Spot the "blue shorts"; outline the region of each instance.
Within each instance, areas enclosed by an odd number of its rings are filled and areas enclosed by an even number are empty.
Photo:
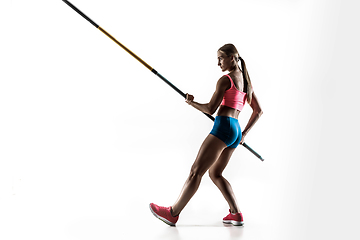
[[[237,119],[225,116],[217,116],[215,119],[214,125],[212,131],[209,133],[215,136],[224,142],[228,147],[232,148],[236,148],[239,144],[241,140],[242,136],[241,128]]]

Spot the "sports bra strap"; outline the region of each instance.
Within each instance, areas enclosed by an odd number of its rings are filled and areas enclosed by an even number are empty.
[[[224,75],[227,76],[230,80],[231,84],[230,88],[232,88],[234,84],[232,79],[228,74]]]

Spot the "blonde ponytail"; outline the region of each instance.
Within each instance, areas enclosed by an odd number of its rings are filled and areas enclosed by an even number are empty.
[[[239,56],[241,62],[241,66],[244,80],[244,89],[247,94],[247,101],[250,105],[252,98],[252,93],[253,91],[252,86],[248,72],[246,66],[245,61]]]

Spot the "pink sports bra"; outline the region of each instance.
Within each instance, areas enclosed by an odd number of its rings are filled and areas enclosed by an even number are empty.
[[[221,104],[222,105],[239,110],[240,111],[242,110],[245,104],[246,100],[246,93],[244,92],[242,92],[237,89],[236,88],[233,82],[233,81],[229,75],[224,75],[226,76],[230,79],[231,85],[230,89],[226,90],[224,94],[223,100]]]

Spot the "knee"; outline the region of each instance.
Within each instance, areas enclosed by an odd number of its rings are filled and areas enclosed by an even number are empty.
[[[217,172],[219,171],[211,170],[210,168],[209,173],[209,175],[210,179],[214,182],[221,177],[222,177],[221,173]]]
[[[190,179],[198,177],[202,178],[202,177],[204,174],[205,173],[198,168],[192,167],[190,171],[189,177]]]

